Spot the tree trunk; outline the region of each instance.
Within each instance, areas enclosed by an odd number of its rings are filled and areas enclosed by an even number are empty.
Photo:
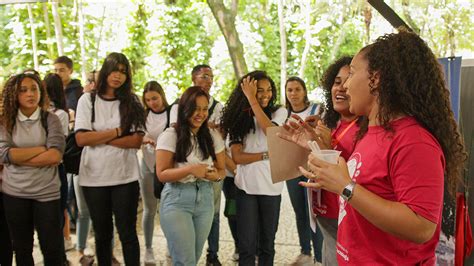
[[[369,44],[370,42],[370,26],[372,17],[372,13],[371,6],[366,2],[365,1],[363,12],[365,25],[366,27],[366,35],[367,37],[365,45]]]
[[[37,46],[36,34],[33,15],[31,4],[27,4],[29,18],[31,33],[32,45],[33,55],[34,69],[38,71],[39,69],[38,55]]]
[[[58,12],[58,2],[54,1],[52,3],[52,11],[54,20],[55,28],[56,41],[58,50],[58,55],[60,56],[64,55],[63,42],[62,26],[60,16]]]
[[[222,0],[208,0],[207,2],[220,29],[224,36],[233,65],[235,75],[237,79],[238,79],[247,73],[247,67],[244,56],[243,44],[241,43],[235,24],[235,19],[237,12],[238,0],[233,0],[232,3],[231,9],[227,9],[224,4]]]
[[[278,3],[278,8],[279,28],[280,36],[281,54],[280,52],[281,58],[281,72],[280,77],[281,75],[280,84],[280,104],[285,105],[286,100],[285,85],[287,77],[287,47],[286,32],[284,22],[285,22],[284,15],[284,0],[279,0]]]
[[[305,11],[305,34],[304,32],[305,46],[302,55],[300,67],[298,74],[299,77],[304,80],[304,73],[311,44],[310,38],[311,40],[311,10],[309,1],[305,1],[304,7]]]
[[[47,3],[42,3],[42,4],[44,19],[46,34],[47,43],[48,51],[48,56],[49,58],[53,58],[54,56],[54,51],[52,43],[51,32],[51,30],[49,18],[49,14],[48,10]]]
[[[83,14],[82,1],[80,0],[75,0],[79,2],[77,2],[78,11],[79,23],[79,39],[81,54],[81,76],[83,81],[87,80],[86,79],[86,57],[85,44],[84,23],[84,18]]]

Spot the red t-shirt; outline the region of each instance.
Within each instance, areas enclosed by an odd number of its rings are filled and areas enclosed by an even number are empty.
[[[432,239],[422,244],[417,244],[411,241],[403,240],[381,230],[368,221],[340,197],[340,207],[337,245],[338,265],[435,265],[435,249],[439,240],[443,201],[444,175],[445,159],[441,148],[437,140],[412,117],[405,117],[392,122],[393,132],[387,132],[382,127],[376,126],[369,127],[367,134],[358,143],[348,162],[349,173],[354,181],[359,185],[387,200],[401,202],[418,214],[432,222],[438,224]]]
[[[355,137],[359,129],[358,125],[353,121],[343,121],[341,120],[338,124],[335,130],[331,134],[334,141],[338,137],[340,139],[333,148],[335,150],[341,151],[341,155],[346,161],[350,156],[354,150],[355,142]],[[337,219],[339,211],[339,195],[322,189],[318,191],[312,190],[313,197],[312,208],[314,214],[324,217],[332,219]],[[321,193],[321,205],[317,204],[318,193]]]

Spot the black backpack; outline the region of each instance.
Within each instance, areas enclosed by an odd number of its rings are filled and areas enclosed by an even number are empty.
[[[72,131],[66,138],[66,144],[65,151],[63,157],[63,163],[65,167],[66,173],[69,173],[77,175],[79,174],[79,170],[81,158],[83,147],[78,147],[75,136],[76,132]],[[92,92],[90,98],[91,96],[91,106],[92,104],[91,113],[91,123],[95,122],[95,108],[94,106],[96,97],[96,93]]]

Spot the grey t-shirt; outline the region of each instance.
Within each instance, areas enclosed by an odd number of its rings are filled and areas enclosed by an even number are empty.
[[[4,164],[4,170],[2,184],[3,193],[20,198],[32,199],[44,202],[59,199],[60,197],[60,182],[57,166],[34,167],[18,165],[9,162],[9,152],[10,148],[23,148],[40,146],[44,146],[49,149],[54,148],[63,153],[65,148],[65,138],[60,120],[55,114],[48,112],[47,121],[48,135],[42,123],[39,108],[31,117],[25,120],[17,118],[12,134],[9,134],[2,124],[0,127],[0,163]]]

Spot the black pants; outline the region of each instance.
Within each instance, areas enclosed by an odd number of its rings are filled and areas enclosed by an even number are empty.
[[[140,262],[140,251],[136,228],[137,213],[139,189],[138,181],[130,183],[116,186],[98,187],[82,187],[85,199],[88,206],[95,233],[96,251],[99,266],[110,266],[112,261],[112,250],[113,224],[112,215],[114,216],[115,222],[123,250],[124,261],[127,266],[138,266]]]
[[[13,249],[15,253],[16,264],[28,266],[35,264],[32,256],[33,248],[33,241],[34,229],[37,230],[40,246],[44,259],[44,265],[53,266],[62,264],[63,257],[62,256],[63,252],[61,246],[61,242],[63,235],[61,229],[60,200],[56,200],[45,202],[29,199],[25,199],[14,197],[4,194],[3,199],[6,217],[12,242]]]
[[[258,264],[260,266],[273,265],[275,252],[274,245],[275,237],[278,227],[280,210],[281,196],[251,195],[242,190],[239,190],[237,200],[237,223],[239,258],[239,265],[255,265],[255,257],[257,254],[257,247],[259,259]]]
[[[4,265],[8,266],[12,265],[12,258],[13,254],[12,247],[9,230],[8,229],[8,225],[6,220],[5,215],[3,204],[3,195],[0,191],[0,265]]]
[[[229,206],[233,204],[237,205],[236,204],[238,189],[234,182],[234,177],[227,177],[224,179],[223,190],[226,200],[226,205],[225,203],[226,208],[225,213],[226,214],[227,207],[228,208],[234,208]],[[237,219],[236,210],[235,213],[236,214],[232,213],[226,215],[228,220],[229,227],[233,238],[235,246],[238,250],[238,242],[237,223]]]

